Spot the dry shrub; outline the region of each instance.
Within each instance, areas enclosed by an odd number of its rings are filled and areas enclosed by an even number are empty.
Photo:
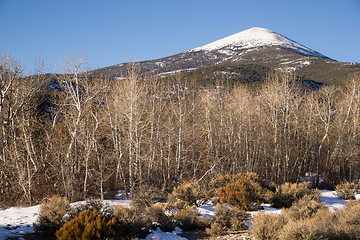
[[[205,228],[210,226],[210,219],[206,219],[200,216],[196,206],[189,206],[187,207],[174,212],[174,218],[176,225],[180,227],[181,229],[186,230],[205,229]]]
[[[225,226],[218,222],[215,222],[211,224],[211,227],[206,229],[206,233],[209,235],[214,236],[222,236],[227,234],[229,229],[227,226]]]
[[[205,203],[206,201],[209,204],[215,205],[221,202],[220,201],[220,200],[217,193],[217,189],[211,189],[209,190],[204,192]]]
[[[106,239],[114,237],[125,236],[126,230],[125,226],[120,227],[118,223],[115,218],[111,218],[108,222],[97,210],[86,210],[81,212],[77,217],[63,225],[56,233],[56,237],[60,240],[83,239]]]
[[[350,201],[345,207],[344,209],[340,210],[338,210],[335,214],[337,222],[336,222],[335,226],[337,235],[341,238],[344,239],[360,239],[360,202],[356,201]]]
[[[133,197],[132,199],[133,203],[137,208],[141,209],[145,209],[151,207],[154,203],[159,202],[165,201],[167,199],[163,196],[166,196],[164,192],[160,189],[155,187],[151,187],[145,186],[138,188]]]
[[[338,239],[338,234],[336,233],[336,229],[337,221],[334,213],[330,212],[331,211],[327,208],[321,208],[314,214],[313,214],[311,218],[307,220],[311,226],[313,226],[316,231],[321,235],[322,235],[324,239]]]
[[[215,213],[215,217],[216,217],[215,221],[211,224],[211,228],[206,229],[206,232],[210,235],[216,236],[221,235],[225,235],[229,229],[234,230],[232,231],[246,230],[247,228],[245,224],[246,219],[248,219],[250,215],[244,211],[234,208],[232,208],[229,206],[219,204],[216,206]]]
[[[104,202],[98,199],[88,199],[83,203],[78,203],[70,208],[69,209],[65,217],[66,222],[70,221],[75,218],[82,212],[86,210],[95,210],[108,219],[109,218],[113,216],[113,211],[114,211],[113,207],[103,203]]]
[[[286,224],[282,229],[279,234],[278,240],[320,240],[324,239],[314,226],[310,225],[309,221],[305,221],[302,220],[298,221],[291,221]]]
[[[296,201],[307,195],[311,198],[315,200],[319,200],[321,198],[321,194],[319,190],[315,189],[311,189],[309,188],[307,183],[287,183],[277,186],[276,190],[272,197],[270,201],[271,201],[272,206],[276,208],[281,208],[283,207],[288,208]]]
[[[166,214],[167,208],[166,204],[162,203],[157,203],[152,206],[146,210],[145,215],[145,216],[148,220],[150,222],[154,225],[159,226],[162,231],[169,232],[174,230],[175,226],[175,224],[171,216],[170,216]]]
[[[126,208],[119,205],[117,205],[114,210],[114,215],[118,220],[120,222],[127,225],[132,228],[136,228],[149,227],[151,224],[150,219],[146,217],[146,216],[141,208],[141,210],[133,206],[130,208]]]
[[[168,208],[172,208],[174,207],[178,209],[181,209],[186,208],[191,206],[192,205],[188,202],[180,199],[172,199],[167,203],[168,207]]]
[[[282,229],[287,222],[285,218],[283,216],[279,215],[271,214],[267,214],[263,212],[260,212],[251,222],[251,228],[250,232],[252,236],[255,240],[278,240],[279,238],[279,234]]]
[[[225,187],[227,184],[232,183],[240,179],[242,179],[244,174],[242,173],[238,173],[240,174],[232,175],[228,174],[224,175],[218,174],[216,178],[209,182],[210,186],[216,189],[220,188],[221,187]]]
[[[179,208],[183,208],[188,206],[186,205],[196,205],[198,200],[204,197],[204,195],[200,188],[200,185],[196,182],[183,182],[182,184],[174,188],[173,192],[168,196],[168,202]]]
[[[147,234],[149,234],[150,229],[152,225],[151,219],[147,216],[143,209],[139,209],[135,206],[131,206],[130,208],[126,208],[119,205],[115,207],[114,212],[114,216],[120,224],[126,226],[126,227],[128,231],[128,236],[134,236],[142,238],[145,238]]]
[[[349,200],[354,200],[355,198],[355,194],[359,192],[359,188],[360,188],[359,184],[352,183],[348,182],[345,182],[338,185],[336,185],[335,189],[338,197],[342,199]]]
[[[245,173],[240,173],[233,175],[229,174],[223,175],[219,174],[216,178],[209,183],[211,187],[216,189],[219,188],[224,187],[230,183],[233,183],[239,180],[246,179],[249,181],[254,182],[258,182],[259,184],[263,184],[260,181],[257,173],[249,172]]]
[[[340,240],[344,239],[351,240],[356,240],[360,239],[360,202],[356,201],[350,201],[344,208],[333,213],[326,207],[322,204],[312,199],[310,195],[294,203],[293,206],[286,210],[283,210],[282,216],[274,216],[263,214],[259,214],[252,222],[252,228],[251,232],[255,239],[274,239],[283,240],[292,239],[296,240],[300,239],[319,240],[317,239]]]
[[[54,232],[66,223],[65,222],[64,216],[67,212],[69,209],[69,202],[66,197],[62,197],[58,195],[56,195],[47,200],[46,200],[41,204],[40,208],[40,212],[38,217],[37,222],[34,226],[35,230],[40,231],[45,231]]]
[[[152,222],[157,222],[159,223],[165,221],[168,217],[165,213],[165,209],[166,207],[164,203],[157,203],[148,208],[145,214],[149,219]]]
[[[287,210],[289,211],[285,211],[291,219],[298,220],[309,218],[313,216],[315,214],[321,209],[328,209],[324,204],[318,201],[313,199],[312,195],[307,195],[293,203],[293,205]]]
[[[232,177],[227,175],[218,177],[221,179],[217,182],[213,183],[214,185],[219,186],[223,184],[228,183],[226,185],[218,188],[218,194],[220,198],[220,203],[228,203],[234,206],[244,210],[258,210],[261,203],[264,202],[267,195],[267,190],[263,189],[259,182],[257,174],[253,173],[246,173],[242,174],[238,174],[233,177],[234,182],[227,182]]]

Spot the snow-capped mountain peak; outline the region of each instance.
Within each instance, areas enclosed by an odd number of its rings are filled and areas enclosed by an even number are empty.
[[[153,72],[162,76],[185,71],[192,71],[196,69],[216,66],[253,64],[286,72],[295,71],[314,64],[332,62],[336,61],[296,42],[282,35],[270,30],[264,28],[254,27],[200,47],[162,58],[140,62],[141,72]],[[121,64],[97,70],[97,72],[104,72],[115,77],[121,77],[128,73],[128,63]]]
[[[320,57],[325,57],[325,56],[300,44],[277,33],[267,29],[258,27],[254,27],[249,29],[232,35],[216,41],[198,48],[191,49],[190,52],[204,51],[206,52],[223,49],[225,48],[231,50],[244,50],[254,48],[269,46],[279,46],[285,48],[294,50],[302,54],[308,55],[312,55]]]

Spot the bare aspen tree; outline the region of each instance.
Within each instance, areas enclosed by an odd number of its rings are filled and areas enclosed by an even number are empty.
[[[60,85],[63,89],[61,96],[62,117],[64,117],[64,122],[68,130],[69,136],[69,142],[65,152],[64,161],[61,168],[63,173],[65,190],[66,194],[69,199],[74,199],[75,195],[75,181],[74,179],[76,171],[79,171],[80,162],[77,161],[74,155],[74,148],[75,148],[82,123],[83,118],[91,102],[100,91],[104,90],[101,88],[96,90],[91,88],[91,82],[88,77],[85,68],[86,59],[83,54],[75,57],[70,57],[65,60],[64,69],[64,73],[58,80]]]
[[[216,170],[216,174],[217,176],[218,172],[223,173],[224,171],[224,167],[222,162],[221,162],[223,143],[224,127],[225,123],[224,110],[224,102],[225,94],[224,85],[222,84],[218,86],[217,85],[216,101],[217,99],[216,104],[218,108],[216,110],[220,122],[218,125],[219,128],[217,145],[218,145],[216,149],[215,159],[217,167]]]
[[[19,81],[22,75],[23,67],[17,62],[14,59],[8,52],[1,58],[0,67],[0,87],[1,91],[0,98],[0,156],[1,160],[5,163],[7,162],[6,149],[8,142],[8,138],[9,134],[8,132],[9,126],[16,111],[19,107],[16,94],[17,94],[17,87],[19,87]]]
[[[200,114],[199,107],[199,91],[196,87],[196,84],[194,80],[191,83],[191,116],[190,114],[191,120],[192,144],[191,168],[190,171],[191,180],[195,180],[196,178],[197,169],[199,164],[199,158],[197,158],[197,144],[198,136],[199,114]]]
[[[229,142],[229,170],[234,174],[240,171],[241,168],[244,167],[243,171],[251,171],[252,169],[251,158],[256,157],[251,155],[251,145],[250,147],[251,129],[252,131],[251,124],[255,124],[255,119],[250,120],[249,105],[253,104],[252,99],[248,92],[244,87],[240,86],[235,86],[231,91],[229,95],[226,100],[226,106],[225,111],[229,124],[228,128]],[[251,106],[254,111],[255,106]]]
[[[316,184],[319,184],[321,165],[323,163],[325,169],[329,170],[329,165],[330,163],[328,157],[328,153],[327,149],[323,152],[324,145],[330,143],[330,132],[332,125],[332,120],[335,113],[334,103],[334,99],[337,89],[333,87],[328,86],[321,89],[318,95],[317,101],[315,102],[316,116],[320,123],[320,125],[318,129],[319,133],[319,140],[316,147],[316,163],[315,161],[316,169],[315,171],[316,175]]]
[[[123,159],[124,154],[125,142],[124,138],[125,132],[124,126],[125,124],[125,115],[126,107],[124,103],[126,99],[123,90],[125,86],[123,80],[112,80],[114,81],[108,84],[110,85],[109,92],[106,94],[105,99],[106,103],[104,109],[106,113],[111,130],[111,137],[114,149],[114,154],[116,161],[116,183],[119,177],[125,189],[127,183],[125,175],[125,159]]]
[[[39,163],[37,161],[33,143],[31,138],[30,127],[33,120],[32,116],[30,112],[35,109],[32,102],[33,98],[40,88],[43,80],[39,71],[36,75],[29,77],[22,77],[23,66],[18,62],[7,52],[0,60],[0,150],[0,177],[1,181],[6,180],[8,174],[16,176],[17,185],[21,188],[24,197],[27,203],[32,205],[32,182],[33,176],[37,171]],[[5,170],[10,170],[7,166],[15,167],[10,172]]]
[[[128,162],[129,185],[130,191],[130,196],[133,196],[134,193],[136,172],[138,170],[141,175],[140,157],[141,151],[141,142],[142,132],[140,124],[142,111],[141,100],[144,100],[145,96],[145,93],[141,84],[141,78],[138,67],[134,62],[129,68],[127,77],[124,79],[123,92],[125,98],[123,103],[124,107],[124,114],[127,126],[126,132],[127,136]]]
[[[152,76],[149,80],[149,89],[147,98],[149,102],[149,110],[148,114],[149,114],[148,120],[150,125],[149,148],[148,172],[147,175],[147,185],[150,186],[152,182],[153,167],[155,159],[156,152],[158,147],[161,136],[162,121],[161,121],[164,104],[163,97],[161,91],[162,91],[161,86],[158,79]],[[160,156],[163,162],[163,155]]]
[[[176,183],[180,182],[182,177],[181,172],[181,167],[183,158],[184,136],[184,127],[186,107],[185,102],[187,89],[186,85],[182,85],[180,81],[178,76],[174,76],[177,77],[177,82],[172,86],[172,90],[174,94],[173,98],[170,103],[172,108],[177,128],[176,132],[177,132],[176,156],[175,161],[175,181]]]
[[[216,177],[216,172],[214,172],[214,170],[217,166],[216,162],[215,161],[214,147],[213,138],[213,129],[211,117],[211,113],[213,108],[213,99],[214,97],[212,92],[208,91],[206,91],[202,96],[203,106],[205,113],[204,112],[205,118],[205,126],[207,138],[206,139],[207,144],[208,148],[207,151],[208,155],[207,158],[210,163],[211,163],[210,167],[208,171],[212,171],[212,177]]]
[[[358,141],[360,133],[359,126],[360,112],[360,97],[359,76],[353,75],[345,88],[341,90],[341,101],[339,102],[340,110],[338,124],[337,139],[334,150],[332,151],[331,156],[332,159],[340,159],[340,162],[337,162],[340,166],[341,171],[339,177],[342,181],[346,181],[348,179],[353,182],[354,178],[354,167],[358,164],[356,160],[355,156],[359,154],[359,151],[356,145],[359,141]],[[347,174],[346,169],[349,169]]]

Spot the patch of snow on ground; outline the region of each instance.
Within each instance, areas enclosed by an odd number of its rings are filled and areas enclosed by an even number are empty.
[[[359,202],[360,198],[360,194],[356,194],[355,196],[356,200],[358,200]]]
[[[115,199],[122,200],[127,200],[128,198],[129,193],[128,195],[127,192],[124,190],[118,190],[115,195]]]
[[[0,239],[6,239],[6,237],[19,237],[25,234],[34,232],[32,224],[36,221],[39,211],[40,205],[24,208],[18,208],[14,207],[4,210],[0,210]]]
[[[132,202],[132,200],[105,200],[102,202],[106,205],[108,205],[114,207],[118,205],[129,208]],[[84,204],[86,204],[86,201],[80,201],[69,204],[72,207],[78,207]]]
[[[183,231],[179,228],[175,228],[175,229],[172,233],[166,232],[161,231],[158,227],[157,229],[152,231],[152,233],[148,235],[145,239],[148,240],[152,239],[161,240],[186,240],[186,238],[184,238],[176,234],[182,233],[181,232]]]
[[[248,212],[251,216],[251,218],[253,218],[259,214],[261,212],[263,212],[267,214],[277,214],[277,215],[281,214],[281,209],[271,207],[271,205],[269,204],[261,204],[262,209],[258,211],[252,211]]]
[[[198,210],[202,217],[210,217],[215,218],[215,205],[203,205],[198,207]]]
[[[321,195],[322,197],[320,201],[322,202],[329,207],[330,210],[333,211],[344,208],[345,205],[348,201],[341,199],[336,195],[336,191],[326,190],[321,190]]]
[[[124,207],[130,208],[130,206],[132,202],[132,200],[106,200],[102,201],[106,204],[107,204],[114,207],[114,206],[119,205],[123,206]]]
[[[40,210],[40,205],[35,205],[37,206],[18,208],[14,207],[4,210],[0,210],[0,239],[5,239],[8,237],[20,237],[25,234],[34,232],[33,225],[36,221]],[[125,207],[130,207],[132,200],[104,200],[104,203],[112,206],[121,205]],[[72,207],[82,204],[86,203],[84,200],[79,202],[71,203]]]

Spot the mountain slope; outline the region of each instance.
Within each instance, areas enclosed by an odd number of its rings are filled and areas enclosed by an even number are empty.
[[[139,62],[140,72],[144,73],[159,74],[168,74],[176,72],[186,72],[205,67],[222,66],[232,66],[248,64],[254,64],[277,70],[288,72],[295,72],[300,74],[306,72],[306,76],[315,81],[327,79],[325,73],[312,73],[313,69],[323,69],[326,71],[340,71],[342,76],[346,75],[343,69],[345,65],[330,58],[320,53],[302,45],[284,36],[267,29],[261,28],[252,28],[200,47],[195,48],[175,55],[158,59]],[[97,74],[105,74],[114,77],[126,76],[129,62],[121,64],[100,69],[93,71]],[[306,67],[307,71],[301,71]],[[315,65],[316,67],[309,67]]]

